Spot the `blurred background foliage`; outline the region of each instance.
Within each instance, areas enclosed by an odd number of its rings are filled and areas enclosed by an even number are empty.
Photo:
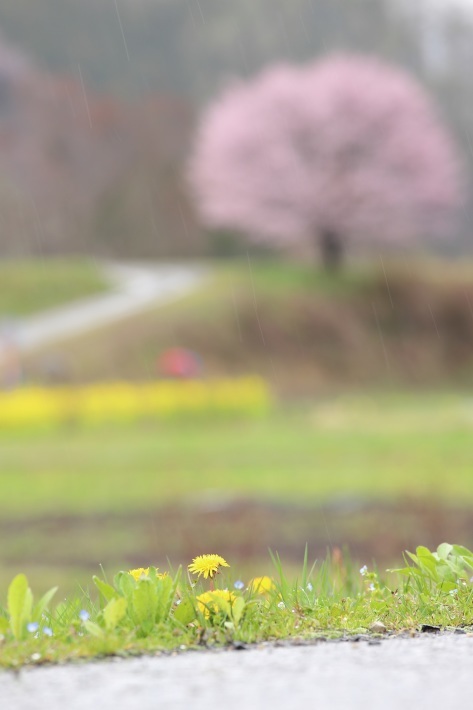
[[[21,0],[6,0],[0,9],[0,23],[5,45],[0,62],[3,89],[0,95],[0,126],[9,132],[9,170],[3,175],[1,192],[3,223],[22,228],[22,236],[13,241],[0,236],[3,251],[87,251],[126,256],[205,254],[212,250],[213,242],[199,230],[182,172],[199,108],[232,77],[248,77],[266,65],[283,60],[296,61],[312,59],[339,49],[375,54],[413,72],[434,95],[454,132],[466,162],[472,164],[473,91],[469,69],[473,60],[473,23],[470,16],[453,9],[440,15],[426,2],[407,4],[376,0],[296,0],[289,5],[279,0],[235,1],[231,5],[212,0],[169,0],[130,2],[123,0],[45,0],[39,8]],[[472,211],[470,198],[464,216],[464,224],[445,250],[460,253],[468,242],[468,222]],[[11,52],[18,52],[29,65],[12,62]],[[93,173],[83,156],[94,155]],[[22,84],[21,97],[14,97],[17,85]],[[133,240],[126,238],[133,228]]]
[[[414,28],[386,4],[377,0],[353,0],[348,4],[340,0],[295,0],[289,5],[281,0],[236,0],[232,4],[211,0],[141,0],[135,2],[104,0],[84,0],[80,3],[73,0],[45,0],[41,8],[32,6],[25,0],[5,0],[0,13],[0,24],[11,39],[26,48],[52,71],[76,71],[80,63],[85,80],[94,88],[136,96],[150,90],[175,92],[201,100],[212,95],[228,75],[250,75],[267,63],[280,59],[305,60],[336,47],[376,53],[388,58],[402,60],[411,68],[421,63]],[[120,26],[120,19],[126,40],[125,47]]]

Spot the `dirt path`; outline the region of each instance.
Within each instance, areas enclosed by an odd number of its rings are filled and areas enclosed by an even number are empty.
[[[24,352],[31,351],[53,342],[91,330],[140,312],[155,304],[163,304],[185,295],[199,285],[206,276],[205,268],[193,265],[178,265],[166,264],[158,265],[105,263],[103,267],[105,278],[110,282],[112,289],[110,293],[92,297],[39,314],[18,322],[15,333],[20,349]]]
[[[473,636],[442,635],[433,637],[387,639],[373,645],[367,642],[321,642],[314,646],[276,648],[268,646],[244,651],[192,652],[171,656],[125,660],[118,659],[80,665],[23,670],[17,674],[0,671],[0,696],[2,710],[81,710],[98,707],[102,710],[140,709],[207,710],[210,706],[230,710],[264,710],[289,710],[293,708],[343,710],[428,710],[441,710],[471,706],[471,670],[473,666]]]

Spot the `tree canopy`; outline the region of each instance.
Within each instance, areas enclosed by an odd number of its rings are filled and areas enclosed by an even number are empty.
[[[461,173],[453,144],[426,93],[413,79],[402,71],[376,59],[349,55],[336,55],[301,67],[286,64],[272,67],[250,81],[234,83],[213,102],[203,115],[190,168],[190,175],[202,221],[211,228],[234,228],[253,240],[285,247],[318,239],[327,260],[337,259],[347,240],[380,243],[409,241],[420,235],[429,236],[446,234],[461,196]]]

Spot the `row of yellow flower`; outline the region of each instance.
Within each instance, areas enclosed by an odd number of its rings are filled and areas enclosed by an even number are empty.
[[[139,384],[122,382],[94,384],[85,386],[52,388],[24,387],[14,391],[0,393],[0,427],[45,425],[71,422],[90,423],[129,421],[156,417],[165,418],[182,415],[235,414],[259,415],[267,411],[271,403],[271,397],[267,384],[258,376],[232,379],[180,381],[162,381]]]
[[[231,609],[237,598],[235,593],[227,589],[213,589],[213,583],[210,591],[206,591],[197,596],[196,599],[199,611],[208,619],[213,614],[218,614],[221,609],[218,602],[222,600],[228,603]],[[193,559],[192,563],[188,565],[189,572],[205,579],[211,580],[220,572],[220,568],[230,566],[223,557],[216,554],[204,554]],[[276,586],[273,580],[267,576],[251,578],[246,589],[253,595],[268,596],[276,590]],[[150,567],[129,570],[128,572],[136,582],[149,576]],[[235,589],[242,590],[245,586],[243,582],[238,581],[234,585]],[[156,577],[162,579],[167,576],[167,572],[159,573],[156,567]]]

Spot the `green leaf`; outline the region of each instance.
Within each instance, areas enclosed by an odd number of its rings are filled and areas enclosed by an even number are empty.
[[[158,598],[155,586],[150,580],[145,578],[140,580],[137,585],[132,594],[132,599],[133,619],[138,625],[142,625],[148,622],[154,622],[156,613]]]
[[[169,616],[173,601],[175,597],[176,583],[175,584],[170,576],[166,576],[157,580],[156,584],[157,600],[156,615],[155,620],[158,622],[165,621]]]
[[[25,622],[30,622],[31,618],[33,606],[33,594],[31,588],[28,586],[26,593],[24,605],[24,616]]]
[[[449,580],[456,583],[457,580],[461,573],[460,567],[459,569],[457,564],[452,566],[449,564],[439,563],[437,567],[438,581],[442,583]]]
[[[207,605],[210,608],[211,612],[215,612],[215,606],[218,606],[218,611],[223,613],[229,618],[231,618],[232,610],[232,606],[230,602],[223,598],[213,593],[209,593],[212,601]]]
[[[471,569],[473,569],[473,552],[464,547],[456,545],[453,545],[453,551],[456,557],[461,559],[462,563],[467,566]]]
[[[443,543],[438,546],[437,550],[437,554],[440,559],[445,560],[446,560],[453,549],[453,545],[451,545],[447,543]]]
[[[427,572],[428,576],[429,576],[436,580],[438,579],[438,572],[437,567],[438,563],[431,551],[427,548],[421,546],[416,549],[417,557],[417,563],[424,572]]]
[[[441,588],[442,591],[447,593],[456,589],[457,589],[458,585],[457,585],[456,581],[446,581],[442,583]]]
[[[10,627],[8,620],[4,617],[0,617],[0,633],[2,634],[7,633]]]
[[[406,553],[415,564],[418,564],[418,560],[417,556],[412,553],[408,551],[406,551]]]
[[[103,611],[103,616],[106,628],[109,631],[113,631],[124,617],[126,613],[127,605],[127,600],[123,597],[118,597],[110,600]]]
[[[422,576],[422,573],[420,569],[412,567],[405,567],[407,568],[397,569],[389,569],[388,572],[391,572],[400,574],[404,576]]]
[[[110,585],[94,575],[92,580],[105,600],[108,602],[115,598],[119,596],[118,592]]]
[[[190,599],[185,599],[187,600],[181,602],[179,606],[175,608],[174,615],[174,619],[185,626],[193,621],[196,617],[196,613],[194,605]]]
[[[29,588],[27,579],[24,574],[18,574],[12,581],[8,589],[7,602],[7,606],[10,617],[10,628],[15,639],[19,640],[24,636],[26,623],[28,622],[31,615],[32,599],[32,594]]]
[[[242,616],[245,606],[245,601],[243,597],[237,597],[232,605],[232,615],[233,621],[236,628],[238,626]]]
[[[157,568],[153,566],[150,566],[148,570],[148,578],[152,580],[151,581],[155,582],[159,579],[158,575]]]
[[[416,554],[418,558],[426,559],[430,559],[435,562],[435,559],[432,552],[426,547],[422,546],[418,546],[416,549]]]
[[[32,619],[39,622],[41,619],[44,612],[57,591],[58,587],[54,587],[47,591],[35,606],[32,613]]]
[[[453,550],[456,554],[461,556],[473,558],[473,551],[471,551],[467,548],[459,545],[453,545]]]
[[[115,586],[120,590],[121,594],[127,598],[131,602],[132,595],[136,587],[136,583],[132,575],[126,572],[121,571],[117,574],[114,579]]]
[[[84,626],[89,633],[94,636],[98,638],[103,638],[104,634],[104,630],[99,626],[95,623],[88,620],[84,622]]]

